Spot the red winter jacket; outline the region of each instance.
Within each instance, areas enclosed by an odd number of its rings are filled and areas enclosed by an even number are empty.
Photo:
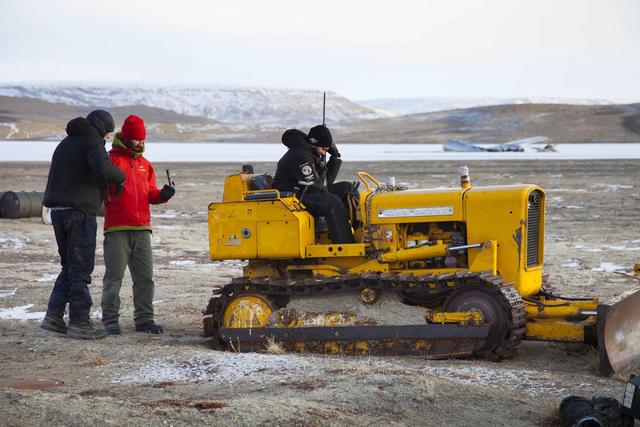
[[[150,162],[139,153],[135,153],[123,144],[119,133],[114,136],[113,148],[109,153],[111,161],[121,170],[125,173],[126,178],[121,195],[115,196],[116,188],[115,184],[109,187],[109,192],[105,200],[105,210],[104,233],[123,230],[150,230],[150,211],[149,204],[158,204],[167,202],[160,195],[161,190],[157,188],[155,172]]]

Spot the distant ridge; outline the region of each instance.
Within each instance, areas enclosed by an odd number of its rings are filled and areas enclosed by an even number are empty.
[[[378,113],[373,120],[366,111],[354,107],[348,111],[364,111],[363,118],[356,120],[357,113],[342,122],[334,121],[335,113],[328,112],[327,119],[335,140],[341,143],[442,143],[447,139],[461,139],[481,143],[496,143],[538,135],[545,135],[551,143],[640,142],[640,104],[603,105],[530,104],[522,103],[478,107],[389,117]],[[66,123],[73,117],[86,115],[93,108],[106,108],[113,113],[119,126],[126,115],[134,113],[144,116],[150,141],[239,142],[279,142],[283,131],[294,126],[305,131],[321,120],[321,96],[317,106],[309,107],[308,117],[293,112],[302,98],[310,101],[322,92],[312,91],[298,97],[297,92],[281,93],[281,100],[260,111],[254,103],[240,104],[236,100],[227,105],[223,103],[217,104],[216,111],[225,111],[226,117],[246,117],[239,123],[219,121],[208,117],[179,113],[169,109],[143,105],[132,94],[140,94],[137,89],[122,95],[112,88],[94,99],[95,90],[77,92],[84,102],[97,102],[87,106],[45,101],[31,97],[0,96],[0,139],[58,139],[65,134]],[[161,91],[159,98],[164,102],[173,101],[175,110],[186,111],[191,107],[180,106],[180,97],[172,97]],[[116,106],[100,103],[109,97],[133,104]],[[18,88],[3,86],[4,90],[17,94]],[[334,95],[330,95],[328,105],[330,112],[335,99]],[[343,97],[342,105],[356,105]],[[200,99],[195,95],[190,97],[181,92],[188,99]],[[58,90],[58,99],[67,92]],[[285,99],[291,99],[292,105],[287,105]],[[268,93],[261,91],[259,97]],[[247,94],[241,90],[242,98]],[[151,93],[143,92],[148,98]],[[43,91],[41,97],[49,92]]]
[[[205,86],[165,86],[148,84],[98,85],[38,84],[25,84],[23,85],[0,85],[0,95],[14,97],[24,97],[81,107],[101,106],[109,108],[134,105],[143,105],[170,111],[180,114],[211,119],[233,125],[248,127],[272,127],[309,125],[321,121],[323,92],[316,90],[295,89],[245,88]],[[328,123],[338,124],[383,117],[384,115],[369,108],[360,105],[329,91],[326,114]]]
[[[558,104],[581,105],[612,105],[616,103],[608,100],[600,99],[558,98],[543,97],[511,98],[457,98],[435,97],[423,97],[421,98],[392,98],[361,100],[355,101],[360,104],[371,108],[384,114],[391,115],[402,115],[424,113],[457,109],[470,108],[496,105],[517,104]]]

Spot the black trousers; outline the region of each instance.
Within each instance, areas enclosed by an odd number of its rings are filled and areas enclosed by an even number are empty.
[[[335,194],[328,192],[318,192],[314,193],[308,193],[304,195],[302,202],[313,216],[324,216],[327,220],[330,238],[333,243],[354,243],[354,238],[349,223],[347,210],[340,197]]]
[[[65,209],[52,211],[52,222],[60,257],[61,271],[56,280],[48,304],[47,315],[62,318],[67,303],[69,303],[69,319],[71,323],[77,323],[89,320],[90,310],[93,303],[88,287],[90,283],[95,261],[96,239],[97,224],[95,216],[76,209]]]

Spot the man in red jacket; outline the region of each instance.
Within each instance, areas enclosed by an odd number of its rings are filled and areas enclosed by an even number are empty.
[[[119,292],[126,267],[128,266],[133,283],[134,321],[136,331],[158,334],[163,332],[162,326],[154,322],[153,300],[154,290],[152,249],[151,249],[150,204],[166,203],[175,193],[174,186],[166,185],[161,189],[157,188],[155,172],[149,161],[143,157],[146,135],[145,123],[139,116],[131,115],[125,119],[121,132],[116,134],[109,154],[111,161],[125,173],[126,179],[123,186],[111,186],[105,202],[104,243],[105,274],[103,281],[102,306],[102,317],[105,330],[111,334],[120,334],[119,316],[120,302]]]

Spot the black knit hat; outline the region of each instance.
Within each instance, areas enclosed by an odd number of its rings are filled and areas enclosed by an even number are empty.
[[[113,118],[111,114],[103,110],[94,110],[87,116],[87,120],[97,129],[101,137],[103,137],[109,133],[114,132],[115,128],[115,123]]]
[[[330,130],[324,125],[317,125],[310,129],[308,136],[310,143],[316,146],[328,148],[332,146],[332,136]]]
[[[307,135],[303,132],[297,129],[289,129],[284,132],[281,138],[282,143],[286,146],[290,148],[293,146],[296,146],[305,142],[309,142]]]

